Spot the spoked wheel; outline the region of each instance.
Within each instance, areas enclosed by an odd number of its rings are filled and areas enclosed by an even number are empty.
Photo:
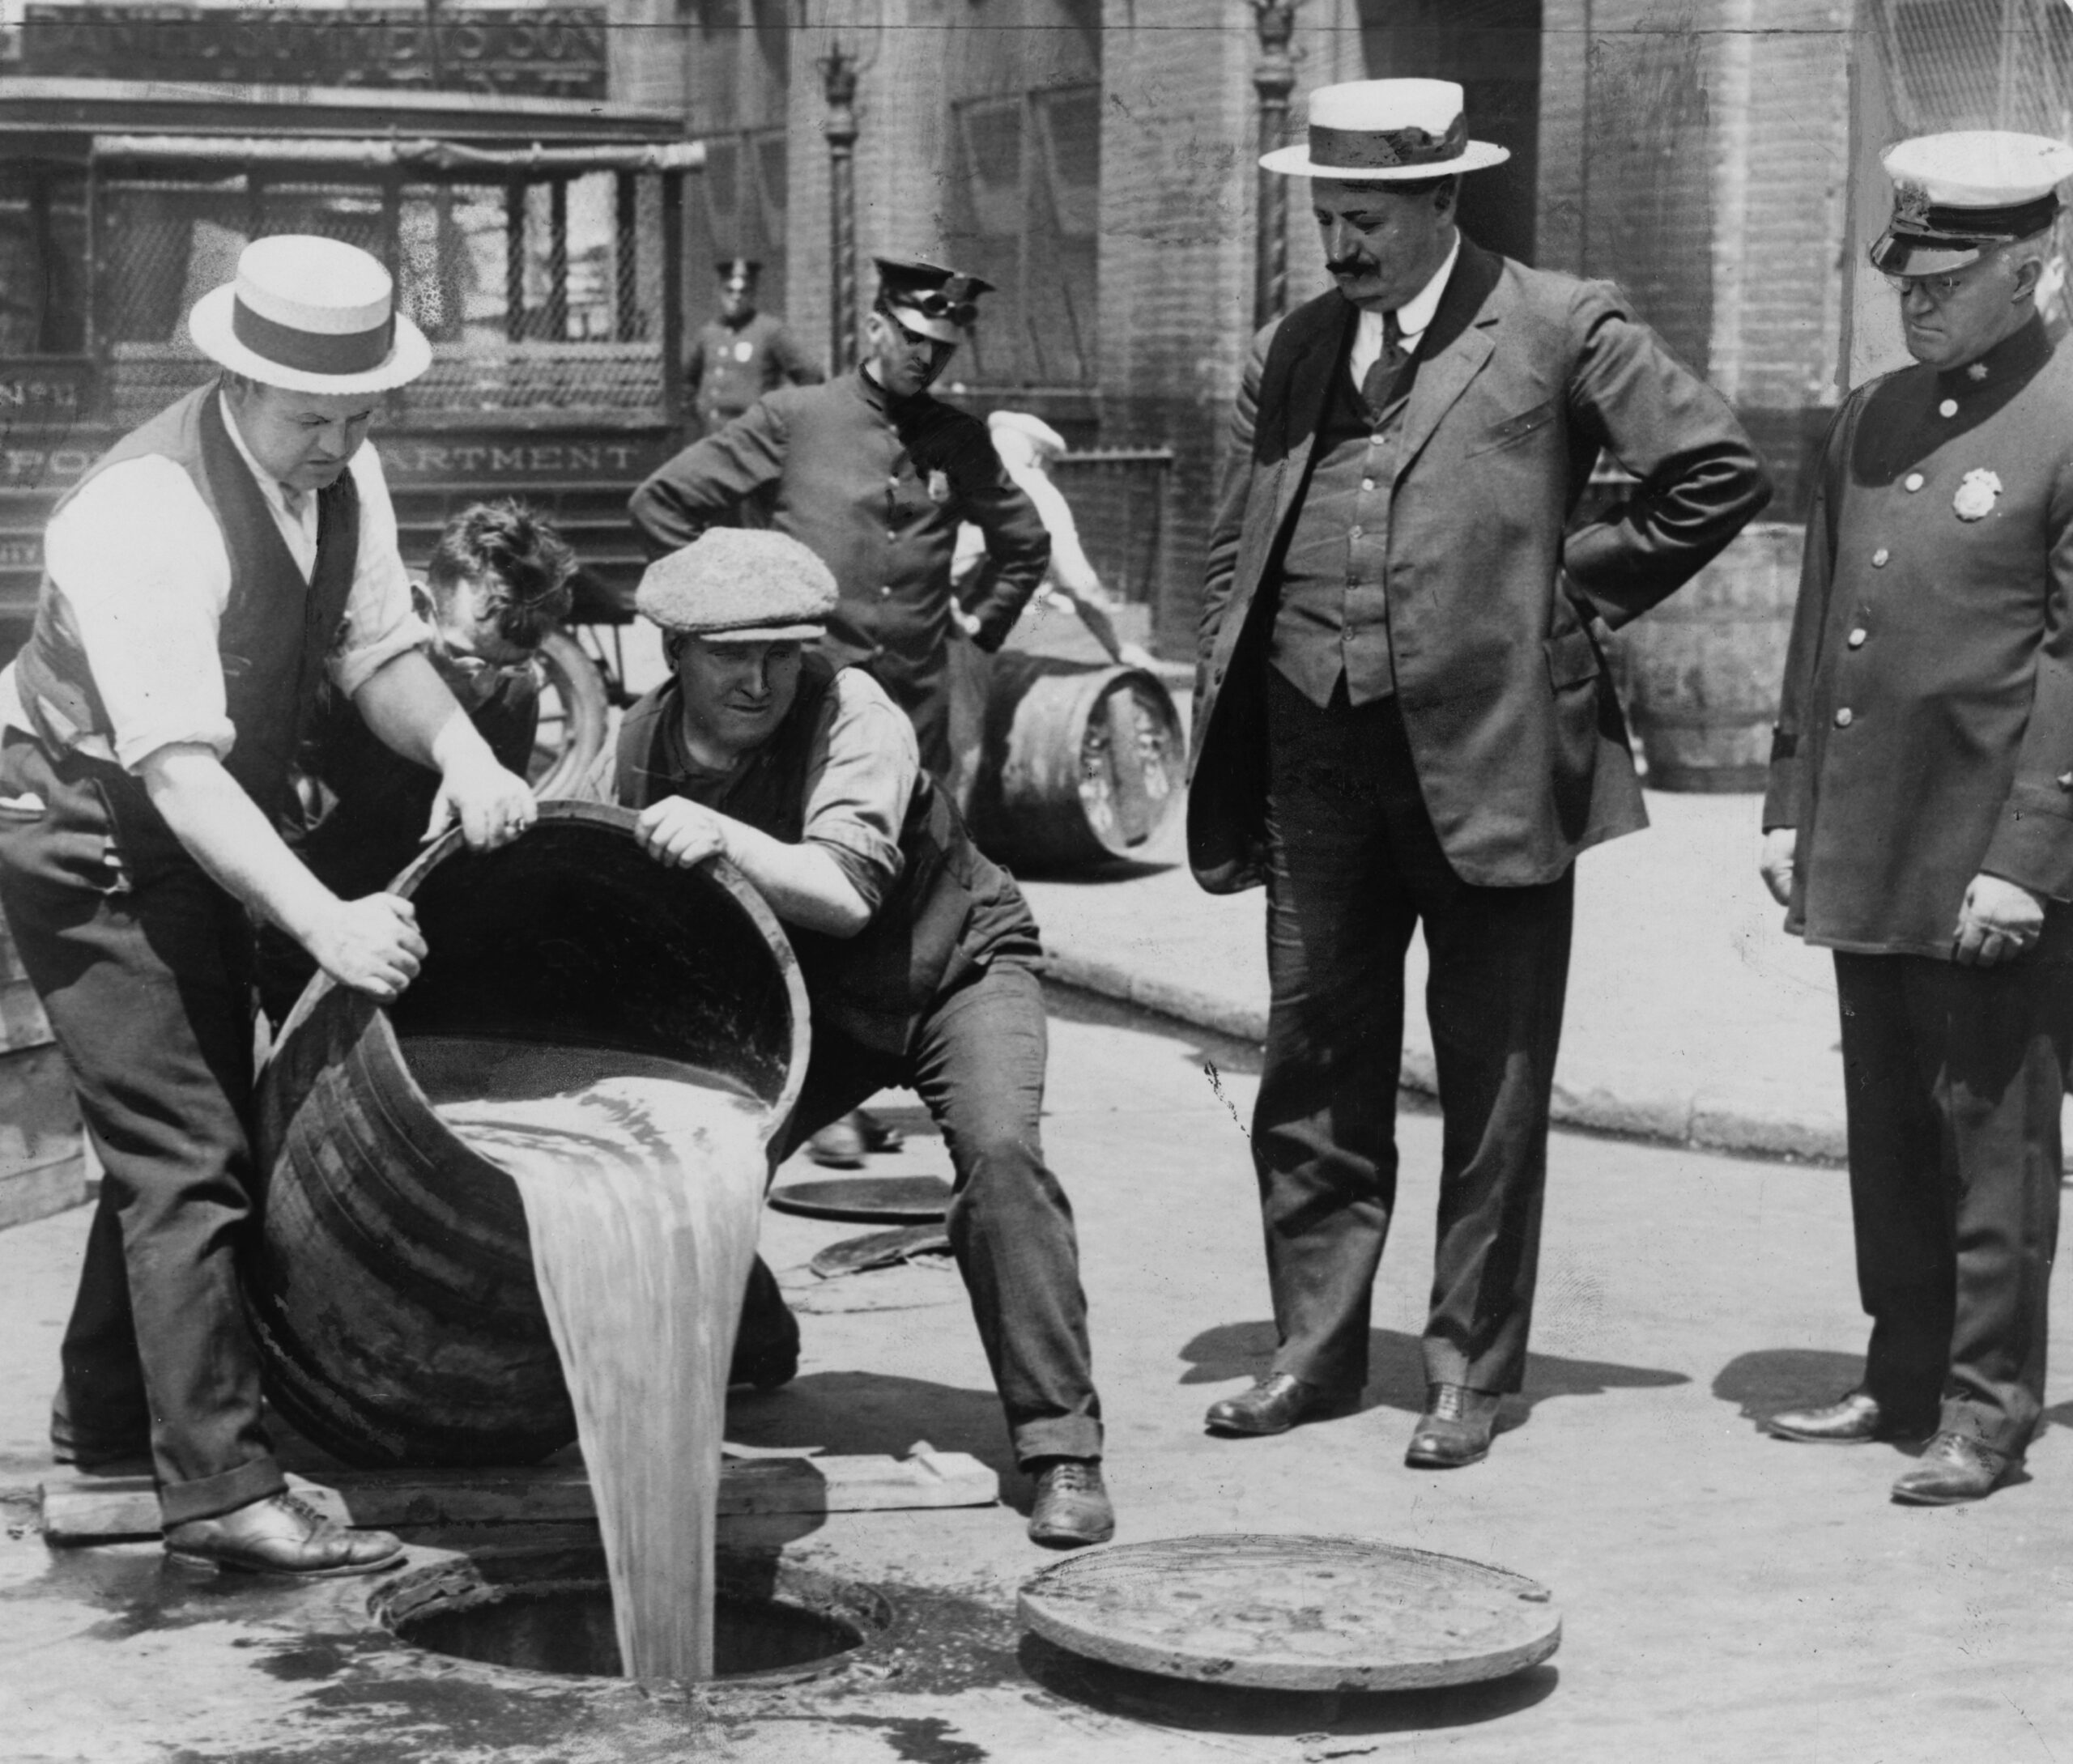
[[[528,774],[536,797],[543,801],[580,796],[607,740],[608,703],[606,684],[597,665],[569,633],[558,627],[548,632],[538,652],[545,673],[534,754]]]

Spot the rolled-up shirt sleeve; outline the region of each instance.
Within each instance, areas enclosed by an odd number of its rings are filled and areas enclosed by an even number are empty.
[[[395,657],[425,646],[432,634],[415,610],[410,580],[400,554],[397,521],[377,451],[372,444],[361,445],[350,465],[359,497],[360,524],[355,574],[347,602],[344,630],[326,665],[334,685],[348,698]]]
[[[168,458],[149,455],[113,465],[87,482],[50,523],[45,534],[45,563],[53,585],[66,603],[109,724],[109,746],[115,761],[132,771],[158,749],[173,744],[206,744],[221,758],[233,745],[218,646],[219,626],[229,593],[230,567],[219,529],[188,474]]]
[[[905,868],[900,837],[920,770],[917,745],[910,721],[871,677],[852,668],[839,674],[823,705],[809,753],[805,780],[802,840],[821,846],[832,855],[874,915]]]

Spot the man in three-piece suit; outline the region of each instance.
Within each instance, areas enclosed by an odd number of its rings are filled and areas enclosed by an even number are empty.
[[[1279,1344],[1268,1376],[1208,1411],[1214,1430],[1269,1434],[1351,1403],[1365,1384],[1370,1290],[1395,1198],[1394,1109],[1409,937],[1421,922],[1432,962],[1428,996],[1445,1124],[1436,1276],[1424,1348],[1428,1391],[1406,1461],[1442,1469],[1486,1456],[1500,1396],[1521,1386],[1536,1269],[1550,1093],[1566,983],[1576,853],[1646,822],[1599,635],[1661,601],[1718,552],[1769,499],[1767,476],[1726,404],[1671,356],[1611,287],[1530,269],[1479,249],[1454,224],[1458,175],[1502,162],[1505,150],[1467,138],[1458,84],[1387,79],[1321,88],[1310,100],[1309,141],[1266,156],[1269,169],[1309,177],[1334,287],[1260,334],[1238,397],[1231,467],[1212,534],[1200,635],[1188,837],[1192,866],[1211,892],[1266,884],[1271,1010],[1253,1138]],[[1573,533],[1564,530],[1602,450],[1638,479],[1625,500]]]

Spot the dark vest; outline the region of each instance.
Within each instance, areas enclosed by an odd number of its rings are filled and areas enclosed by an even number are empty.
[[[881,1052],[904,1053],[914,1027],[936,998],[987,962],[1011,955],[1034,959],[1041,952],[1036,927],[1012,878],[977,850],[948,797],[925,771],[918,773],[899,839],[904,868],[865,929],[853,937],[840,938],[788,925],[815,1019]],[[709,784],[685,779],[669,762],[668,734],[680,712],[675,680],[649,693],[627,712],[618,742],[614,793],[619,804],[637,810],[672,795],[682,795],[787,843],[798,843],[803,833],[806,780],[814,734],[837,671],[824,656],[806,657],[794,703],[773,735],[725,779]]]
[[[236,737],[225,769],[270,818],[278,819],[284,805],[292,762],[316,707],[324,661],[343,626],[357,559],[360,504],[349,471],[319,494],[318,547],[311,581],[305,584],[258,487],[225,427],[214,382],[189,394],[115,444],[64,499],[113,465],[153,454],[168,457],[189,474],[222,530],[231,567],[231,591],[217,633],[229,718]],[[137,777],[120,768],[74,753],[86,734],[113,733],[68,605],[46,576],[30,640],[16,661],[16,682],[26,712],[51,758],[90,777],[108,803],[116,844],[131,872],[147,858],[184,856]]]
[[[1415,369],[1415,357],[1402,369],[1380,410],[1372,410],[1351,382],[1347,365],[1352,332],[1350,326],[1314,439],[1308,474],[1279,572],[1279,599],[1268,657],[1277,670],[1321,708],[1327,704],[1343,673],[1351,703],[1359,705],[1392,695],[1394,686],[1385,583],[1395,444]]]

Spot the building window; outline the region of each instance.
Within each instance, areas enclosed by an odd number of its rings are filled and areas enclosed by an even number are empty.
[[[1100,118],[1099,87],[1090,83],[953,104],[949,215],[943,249],[952,264],[994,283],[1000,291],[985,300],[971,349],[968,376],[987,388],[1082,388],[1094,384],[1098,364],[1096,295]]]

